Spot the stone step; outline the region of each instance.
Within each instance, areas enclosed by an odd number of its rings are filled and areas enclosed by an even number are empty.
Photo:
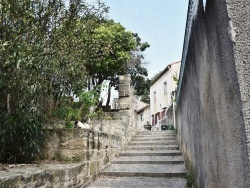
[[[158,145],[156,146],[161,146],[172,145],[176,144],[176,141],[174,140],[169,140],[165,142],[159,141],[142,141],[144,142],[135,141],[137,142],[133,141],[128,144],[128,146],[132,146],[136,145],[140,146],[144,145],[153,146]]]
[[[184,160],[182,156],[133,156],[127,157],[129,156],[125,156],[123,157],[119,157],[113,160],[112,159],[112,164],[183,164],[184,162]]]
[[[140,131],[135,134],[140,135],[175,135],[176,133],[176,131],[152,131],[144,132]]]
[[[161,134],[172,133],[176,133],[176,130],[165,130],[151,131],[146,131],[142,130],[144,131],[138,131],[137,134]]]
[[[113,163],[111,164],[184,164],[184,161],[178,161],[180,160],[173,161],[175,160],[171,161],[166,160],[158,161],[139,161],[141,160],[135,161],[128,161],[130,160],[126,161],[115,160],[111,162]]]
[[[170,130],[166,130],[164,131],[138,131],[137,134],[147,135],[154,134],[174,134],[177,132],[175,131]]]
[[[145,133],[147,134],[141,133],[137,133],[136,136],[175,136],[175,133]]]
[[[137,138],[130,140],[133,141],[164,141],[173,140],[176,138],[174,137],[170,137],[160,138],[155,137],[151,138]]]
[[[112,176],[125,177],[123,176],[129,177],[133,176],[133,177],[137,176],[152,177],[184,177],[186,174],[186,170],[184,164],[111,164],[100,172],[101,177],[102,176]]]
[[[96,187],[131,187],[167,187],[175,188],[186,187],[187,182],[185,178],[187,172],[185,168],[184,159],[175,140],[175,131],[145,131],[141,132],[138,132],[122,153],[120,153],[118,157],[114,158],[108,166],[101,170],[99,178],[87,188]]]
[[[144,136],[140,135],[136,135],[132,138],[135,139],[142,138],[140,139],[147,138],[172,138],[176,136],[174,135],[157,135],[159,136],[155,135],[142,135]]]
[[[118,156],[182,156],[182,153],[178,150],[136,150],[138,151],[128,150],[130,151],[125,151],[119,154],[121,155]]]
[[[125,151],[132,150],[179,150],[179,146],[177,145],[169,145],[165,146],[127,146],[125,149]]]
[[[161,187],[168,188],[186,188],[186,179],[184,178],[177,178],[171,177],[173,178],[157,177],[99,177],[98,179],[94,181],[91,185],[87,186],[87,188],[117,188],[115,187],[123,188],[157,188]]]
[[[171,134],[173,133],[169,134],[151,134],[145,135],[137,134],[133,136],[135,137],[168,137],[175,136],[175,134]]]
[[[141,139],[146,138],[156,138],[154,137],[159,138],[172,138],[170,137],[175,138],[175,135],[142,135],[144,136],[140,135],[136,135],[132,138],[134,139],[141,138]]]
[[[141,131],[137,132],[136,136],[137,135],[171,135],[177,133],[174,131],[154,131],[140,132]]]

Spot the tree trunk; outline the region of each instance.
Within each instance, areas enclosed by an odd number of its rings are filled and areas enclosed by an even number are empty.
[[[106,103],[105,111],[108,112],[106,111],[110,111],[109,105],[110,101],[111,93],[111,81],[109,84],[108,91],[108,95]]]

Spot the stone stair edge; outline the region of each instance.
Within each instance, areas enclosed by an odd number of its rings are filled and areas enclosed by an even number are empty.
[[[185,166],[184,158],[175,139],[176,134],[176,130],[167,130],[165,131],[138,131],[127,144],[123,151],[118,155],[110,161],[110,163],[106,165],[106,167],[102,169],[99,175],[102,177],[110,177],[114,178],[125,177],[139,177],[170,178],[180,178],[184,179],[187,173]]]
[[[154,140],[156,141],[132,141],[126,145],[129,146],[131,144],[140,144],[138,145],[142,144],[146,144],[148,145],[152,144],[167,145],[178,145],[178,143],[174,140],[167,140],[165,141],[161,140],[163,141],[159,140],[160,141]]]
[[[150,177],[185,177],[187,173],[186,171],[184,172],[176,172],[170,173],[172,172],[166,173],[152,173],[148,172],[150,173],[144,172],[108,172],[104,171],[99,173],[101,174],[99,175],[106,176],[111,176],[128,177],[133,177],[137,176]]]

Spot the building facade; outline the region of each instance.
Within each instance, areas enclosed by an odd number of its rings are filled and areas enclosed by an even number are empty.
[[[151,124],[151,120],[150,105],[141,101],[137,101],[137,123],[138,129],[143,129],[144,127],[144,125],[149,125]]]
[[[174,99],[175,101],[174,94],[177,89],[177,82],[173,79],[175,78],[173,77],[178,78],[179,75],[181,62],[179,61],[168,65],[153,81],[150,87],[150,103],[151,119],[151,123],[153,126],[160,127],[160,125],[168,123],[166,122],[166,113],[168,109],[172,106]],[[161,121],[165,120],[164,122]]]

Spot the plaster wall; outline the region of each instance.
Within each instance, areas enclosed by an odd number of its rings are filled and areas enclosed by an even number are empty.
[[[173,90],[174,92],[177,86],[175,81],[174,83],[173,76],[175,75],[179,76],[180,66],[180,62],[176,63],[174,63],[170,65],[169,64],[169,69],[157,79],[157,81],[153,83],[150,87],[150,103],[151,115],[157,114],[158,113],[164,111],[164,109],[170,106],[172,102],[171,98],[171,94]],[[168,84],[167,85],[166,91],[165,88],[164,83]],[[156,97],[154,97],[154,92],[156,93]],[[164,117],[160,117],[161,120]],[[153,99],[156,98],[156,100]]]
[[[180,70],[181,63],[177,63],[172,65],[170,70],[171,72],[171,86],[169,90],[171,90],[168,92],[176,91],[177,89],[177,85],[173,78],[175,75],[178,79]]]
[[[248,0],[243,0],[239,1],[235,0],[230,0],[232,1],[227,1],[227,9],[230,22],[229,32],[231,33],[231,40],[233,40],[234,48],[234,54],[235,64],[239,86],[241,97],[242,110],[243,116],[247,137],[248,152],[250,157],[250,78],[250,21],[250,5]]]
[[[195,180],[195,187],[204,187],[208,188],[221,187],[233,188],[238,187],[250,187],[249,160],[249,148],[250,90],[250,63],[249,33],[250,23],[249,16],[250,6],[247,0],[243,1],[231,0],[207,0],[206,5],[205,13],[202,5],[202,1],[200,0],[197,14],[194,18],[192,27],[181,85],[179,89],[179,97],[177,103],[176,113],[177,129],[177,138],[183,152],[188,170],[191,172]]]
[[[147,125],[149,123],[150,125],[151,121],[150,107],[149,106],[143,110],[139,113],[138,112],[137,119],[137,123],[138,129],[143,129],[144,125]]]

